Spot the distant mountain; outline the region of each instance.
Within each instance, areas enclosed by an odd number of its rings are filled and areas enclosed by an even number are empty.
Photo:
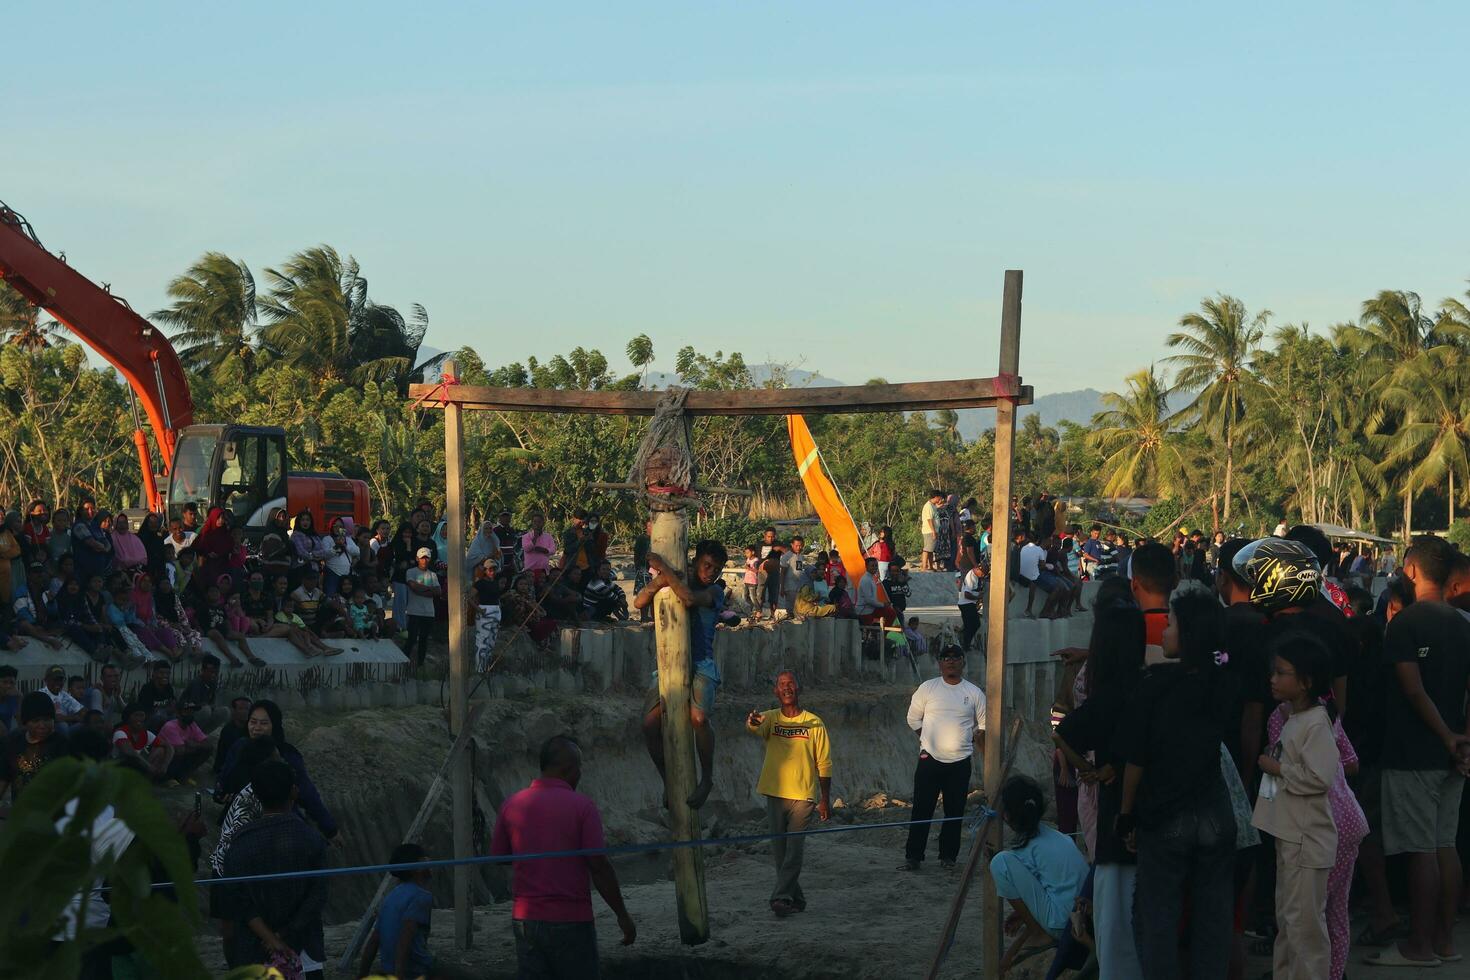
[[[1044,427],[1055,427],[1064,420],[1087,426],[1095,414],[1103,409],[1101,392],[1089,388],[1075,391],[1052,393],[1038,396],[1032,405],[1021,407],[1018,412],[1018,421],[1032,414],[1038,414]],[[994,414],[987,410],[974,409],[960,411],[959,431],[966,440],[972,440],[985,430],[994,426]]]
[[[1022,419],[1031,414],[1039,414],[1043,426],[1054,427],[1064,420],[1087,426],[1095,414],[1103,410],[1102,399],[1103,392],[1088,388],[1074,391],[1053,393],[1038,396],[1032,406],[1023,406],[1018,413],[1018,418]]]

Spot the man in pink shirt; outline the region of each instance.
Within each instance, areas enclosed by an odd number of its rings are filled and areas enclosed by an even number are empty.
[[[175,718],[168,720],[157,731],[157,741],[173,748],[173,757],[167,771],[167,778],[176,781],[185,781],[195,769],[210,757],[211,751],[208,738],[194,719],[200,706],[190,700],[179,703]]]
[[[544,514],[534,511],[529,518],[530,528],[522,536],[523,569],[532,573],[535,580],[538,584],[545,579],[552,557],[556,554],[557,548],[555,537],[544,530],[545,520]]]
[[[598,954],[590,891],[592,884],[616,916],[626,946],[635,942],[636,928],[624,905],[615,871],[606,855],[516,861],[513,866],[513,924],[519,976],[576,979],[598,977]],[[496,819],[491,842],[491,854],[502,855],[596,849],[605,847],[600,815],[593,800],[574,791],[581,777],[581,750],[574,740],[561,734],[545,741],[540,752],[541,776],[505,802]]]

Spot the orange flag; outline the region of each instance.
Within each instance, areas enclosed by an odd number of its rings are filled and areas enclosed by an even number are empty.
[[[787,415],[788,432],[798,470],[810,500],[823,526],[838,552],[849,576],[849,585],[854,588],[863,573],[865,558],[856,526],[832,481],[825,471],[814,439],[802,415]],[[879,601],[886,603],[887,597],[881,583],[876,583]]]

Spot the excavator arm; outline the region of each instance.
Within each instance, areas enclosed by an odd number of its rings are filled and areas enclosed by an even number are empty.
[[[0,201],[0,277],[35,306],[44,308],[121,373],[143,407],[155,434],[165,473],[172,469],[178,431],[193,422],[193,404],[188,382],[177,354],[167,338],[120,297],[87,279],[45,248],[24,218]],[[147,442],[134,405],[134,441],[139,453],[145,493],[150,510],[163,509]]]

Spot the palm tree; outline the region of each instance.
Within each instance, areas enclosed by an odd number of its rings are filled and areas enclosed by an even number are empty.
[[[229,363],[238,362],[247,378],[253,370],[259,331],[255,280],[248,266],[219,252],[211,251],[206,253],[183,274],[169,282],[167,293],[174,301],[171,306],[152,313],[150,318],[174,330],[171,338],[180,349],[179,358],[189,369],[217,371]]]
[[[1378,396],[1395,383],[1411,390],[1417,383],[1416,374],[1420,373],[1420,359],[1441,341],[1433,320],[1424,313],[1419,295],[1410,291],[1384,290],[1363,303],[1359,323],[1344,325],[1337,333],[1337,340],[1359,359],[1359,370],[1364,389],[1369,396]],[[1376,433],[1391,433],[1395,420],[1391,409],[1381,401],[1369,419],[1370,429]],[[1406,478],[1404,486],[1404,529],[1406,538],[1412,535],[1412,511],[1415,480]]]
[[[1096,414],[1092,420],[1094,429],[1088,436],[1088,443],[1103,454],[1102,478],[1104,495],[1111,497],[1157,493],[1166,494],[1183,488],[1187,475],[1187,462],[1177,434],[1171,430],[1166,387],[1151,366],[1128,376],[1126,392],[1103,394],[1102,400],[1105,410]]]
[[[391,382],[403,392],[412,377],[426,366],[414,364],[427,327],[427,315],[422,306],[414,305],[412,320],[406,320],[395,308],[375,303],[368,297],[368,284],[356,260],[349,256],[345,263],[333,248],[323,245],[296,253],[279,269],[266,269],[270,290],[258,303],[267,325],[261,333],[266,346],[290,364],[312,373],[325,383],[374,380]]]
[[[1410,493],[1436,485],[1441,478],[1448,478],[1450,523],[1454,520],[1455,475],[1461,475],[1462,485],[1470,471],[1470,373],[1466,355],[1455,347],[1444,345],[1433,348],[1414,360],[1406,371],[1395,372],[1393,382],[1381,391],[1383,405],[1400,413],[1400,422],[1389,440],[1389,451],[1382,466],[1406,468],[1405,487]]]
[[[1171,347],[1185,350],[1164,360],[1177,368],[1173,390],[1195,393],[1195,399],[1179,415],[1196,419],[1223,439],[1225,452],[1223,519],[1229,522],[1231,507],[1237,430],[1246,413],[1249,398],[1255,385],[1252,364],[1271,312],[1264,310],[1249,318],[1242,301],[1220,293],[1214,298],[1201,301],[1200,312],[1185,314],[1178,322],[1183,331],[1170,334],[1165,342]]]
[[[632,365],[641,371],[640,386],[646,382],[648,367],[654,359],[654,349],[652,341],[647,334],[639,334],[627,343],[626,353]]]

